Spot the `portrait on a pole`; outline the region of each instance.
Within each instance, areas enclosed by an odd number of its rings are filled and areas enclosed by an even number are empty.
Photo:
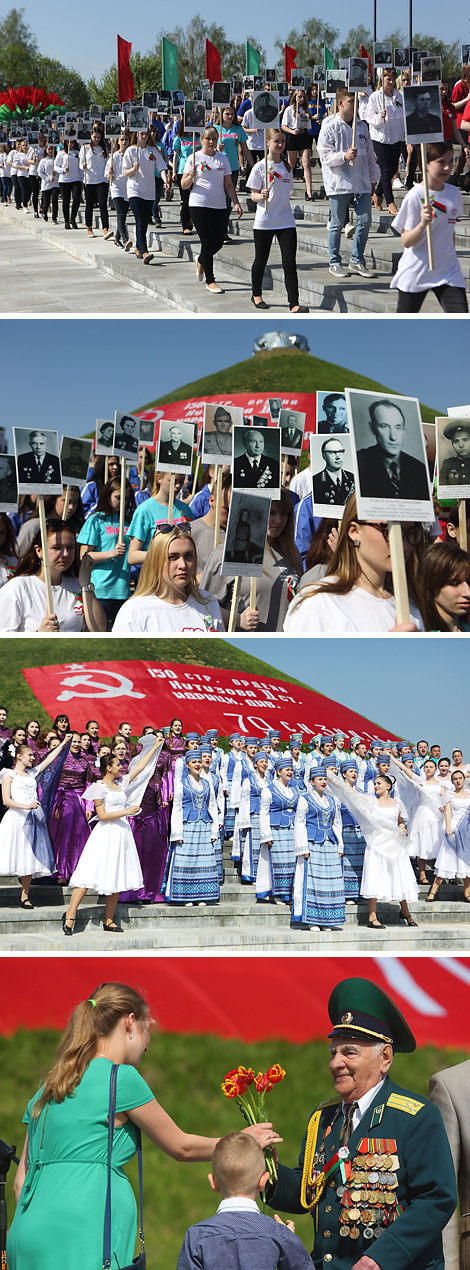
[[[138,454],[140,429],[140,421],[137,417],[126,415],[116,411],[115,416],[115,424],[113,452],[125,459],[130,461],[135,460]]]
[[[168,471],[172,473],[186,474],[191,470],[193,451],[194,429],[192,422],[169,421],[162,419],[160,423],[160,429],[156,467],[157,471]]]
[[[437,494],[439,499],[449,499],[453,498],[464,499],[470,498],[470,411],[467,418],[445,416],[436,418],[437,432]]]
[[[230,464],[232,459],[232,431],[234,424],[243,424],[243,407],[236,407],[213,403],[205,403],[204,410],[204,421],[202,447],[202,457],[203,463],[209,463]]]
[[[349,424],[353,442],[353,465],[359,518],[366,520],[379,519],[398,522],[407,519],[434,522],[434,512],[431,487],[427,467],[425,442],[418,399],[385,393],[381,394],[346,388]]]
[[[323,517],[342,517],[346,503],[355,487],[352,460],[351,437],[341,434],[324,437],[318,434],[310,436],[310,454],[312,481],[313,515]]]
[[[225,536],[224,551],[221,570],[223,576],[257,577],[262,575],[270,511],[270,500],[261,500],[251,493],[233,492],[231,500]]]
[[[81,438],[68,437],[64,435],[61,442],[60,457],[63,482],[83,488],[87,481],[92,449],[92,441]]]
[[[62,494],[63,484],[60,464],[58,435],[56,431],[13,427],[13,434],[19,494]]]
[[[248,490],[259,497],[274,499],[280,499],[280,480],[281,434],[279,428],[258,429],[253,427],[235,426],[233,433],[232,490]]]

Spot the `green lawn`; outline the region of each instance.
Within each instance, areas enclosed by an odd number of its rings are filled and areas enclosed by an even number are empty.
[[[219,1086],[226,1072],[241,1064],[263,1070],[273,1062],[280,1062],[287,1072],[285,1082],[275,1088],[271,1096],[272,1119],[284,1140],[280,1159],[289,1164],[295,1164],[308,1115],[316,1103],[331,1093],[325,1043],[295,1045],[275,1040],[253,1045],[206,1036],[162,1035],[153,1039],[149,1053],[145,1056],[139,1069],[166,1110],[185,1130],[217,1136],[244,1126],[236,1106],[224,1097]],[[164,1156],[144,1140],[144,1203],[148,1270],[174,1270],[186,1226],[211,1214],[216,1207],[206,1179],[207,1164],[181,1166]],[[11,1038],[0,1037],[0,1067],[2,1074],[0,1101],[1,1135],[7,1143],[22,1144],[24,1130],[21,1121],[26,1104],[52,1064],[58,1034],[51,1031],[33,1032],[21,1031]],[[467,1053],[426,1047],[414,1055],[396,1056],[393,1068],[393,1080],[420,1095],[427,1095],[429,1077],[434,1071],[467,1059]],[[311,1220],[307,1217],[297,1219],[297,1231],[310,1251],[312,1244]],[[14,1205],[12,1194],[13,1169],[9,1172],[7,1186],[8,1215],[11,1222]],[[128,1172],[135,1188],[137,1170],[132,1164]]]

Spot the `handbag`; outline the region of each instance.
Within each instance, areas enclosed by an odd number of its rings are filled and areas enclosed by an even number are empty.
[[[104,1226],[103,1265],[103,1270],[111,1270],[111,1200],[112,1150],[116,1104],[116,1088],[118,1064],[113,1064],[111,1069],[109,1107],[108,1148],[108,1174]],[[143,1186],[141,1130],[137,1129],[137,1145],[139,1176],[140,1218],[139,1235],[141,1243],[141,1250],[139,1255],[133,1259],[131,1265],[122,1268],[122,1270],[146,1270],[146,1256],[144,1244],[143,1221]]]

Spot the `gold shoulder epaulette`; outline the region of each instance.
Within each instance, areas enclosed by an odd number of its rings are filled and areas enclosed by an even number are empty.
[[[330,1106],[338,1105],[342,1100],[341,1096],[335,1096],[320,1103],[310,1118],[307,1130],[307,1136],[305,1150],[300,1199],[302,1206],[307,1209],[312,1209],[318,1203],[324,1184],[324,1172],[319,1173],[316,1185],[312,1188],[311,1179],[311,1174],[315,1153],[321,1114],[324,1109]]]
[[[317,1110],[325,1108],[329,1106],[338,1105],[342,1100],[342,1096],[335,1095],[331,1098],[323,1101],[319,1104]]]
[[[402,1095],[393,1091],[387,1102],[387,1106],[397,1109],[412,1115],[416,1115],[425,1105],[424,1103],[407,1096]]]

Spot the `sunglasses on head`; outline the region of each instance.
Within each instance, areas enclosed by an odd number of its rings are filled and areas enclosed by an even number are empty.
[[[174,522],[161,521],[156,523],[153,535],[153,539],[159,534],[168,534],[177,531],[186,536],[191,536],[191,522],[188,520],[182,520],[180,521]]]

